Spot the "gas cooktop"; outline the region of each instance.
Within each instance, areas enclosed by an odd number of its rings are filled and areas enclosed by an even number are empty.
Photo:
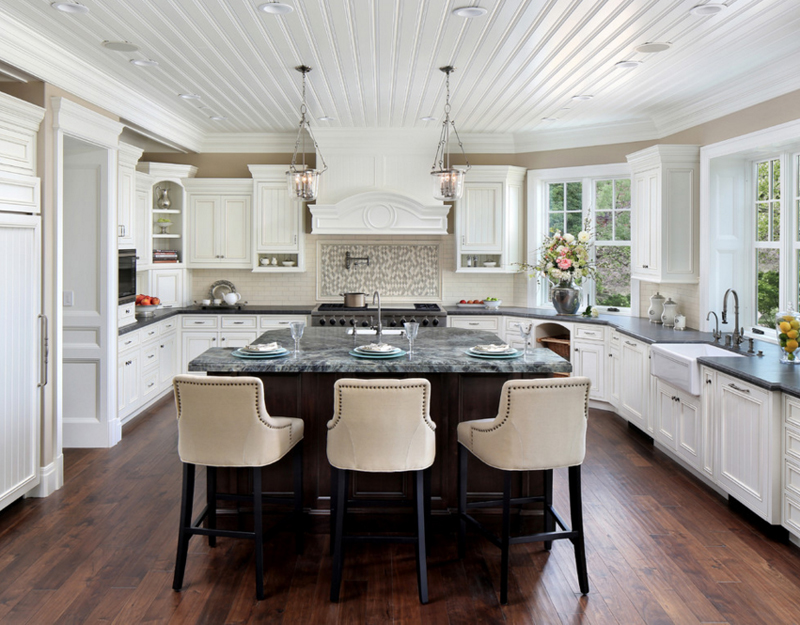
[[[440,313],[444,312],[439,305],[432,303],[416,303],[412,304],[395,304],[388,306],[382,308],[382,312],[404,312],[413,311],[431,314]],[[377,306],[351,307],[346,307],[340,303],[321,303],[315,308],[313,312],[326,313],[347,313],[352,314],[362,312],[373,312],[377,311]]]

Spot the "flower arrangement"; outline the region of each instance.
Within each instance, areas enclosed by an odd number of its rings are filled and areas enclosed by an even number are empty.
[[[550,236],[546,236],[539,251],[539,261],[535,264],[519,263],[520,269],[531,272],[531,277],[536,274],[549,280],[553,283],[569,284],[573,282],[579,286],[584,279],[594,277],[596,269],[591,259],[590,250],[592,239],[589,220],[584,222],[584,229],[578,233],[577,237],[571,234],[556,231]]]

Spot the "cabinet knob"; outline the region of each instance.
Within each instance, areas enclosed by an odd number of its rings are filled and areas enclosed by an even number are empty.
[[[649,266],[647,265],[642,265],[642,268],[649,268]]]
[[[575,352],[579,352],[579,348],[576,347],[574,350]]]

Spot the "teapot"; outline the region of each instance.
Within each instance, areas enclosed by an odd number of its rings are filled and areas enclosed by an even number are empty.
[[[224,299],[227,304],[232,306],[236,304],[241,298],[241,294],[237,292],[230,292],[223,295]]]

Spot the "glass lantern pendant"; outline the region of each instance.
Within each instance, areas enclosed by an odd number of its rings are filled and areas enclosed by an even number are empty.
[[[449,82],[450,74],[455,70],[451,65],[439,69],[446,74],[446,94],[445,115],[434,161],[431,172],[433,184],[433,197],[438,200],[452,200],[459,199],[463,192],[463,184],[466,172],[471,168],[456,128],[455,122],[450,119],[450,87]],[[450,162],[449,143],[451,126],[466,164],[466,169],[451,167]]]
[[[286,173],[289,194],[294,200],[302,202],[314,201],[317,197],[320,175],[328,169],[306,117],[306,74],[310,72],[312,68],[305,66],[297,66],[296,70],[302,73],[302,93],[301,116],[294,151],[290,168]],[[317,155],[322,163],[322,169],[315,169],[306,165],[305,158],[305,130],[311,138]],[[298,165],[298,152],[300,152],[302,162]]]

